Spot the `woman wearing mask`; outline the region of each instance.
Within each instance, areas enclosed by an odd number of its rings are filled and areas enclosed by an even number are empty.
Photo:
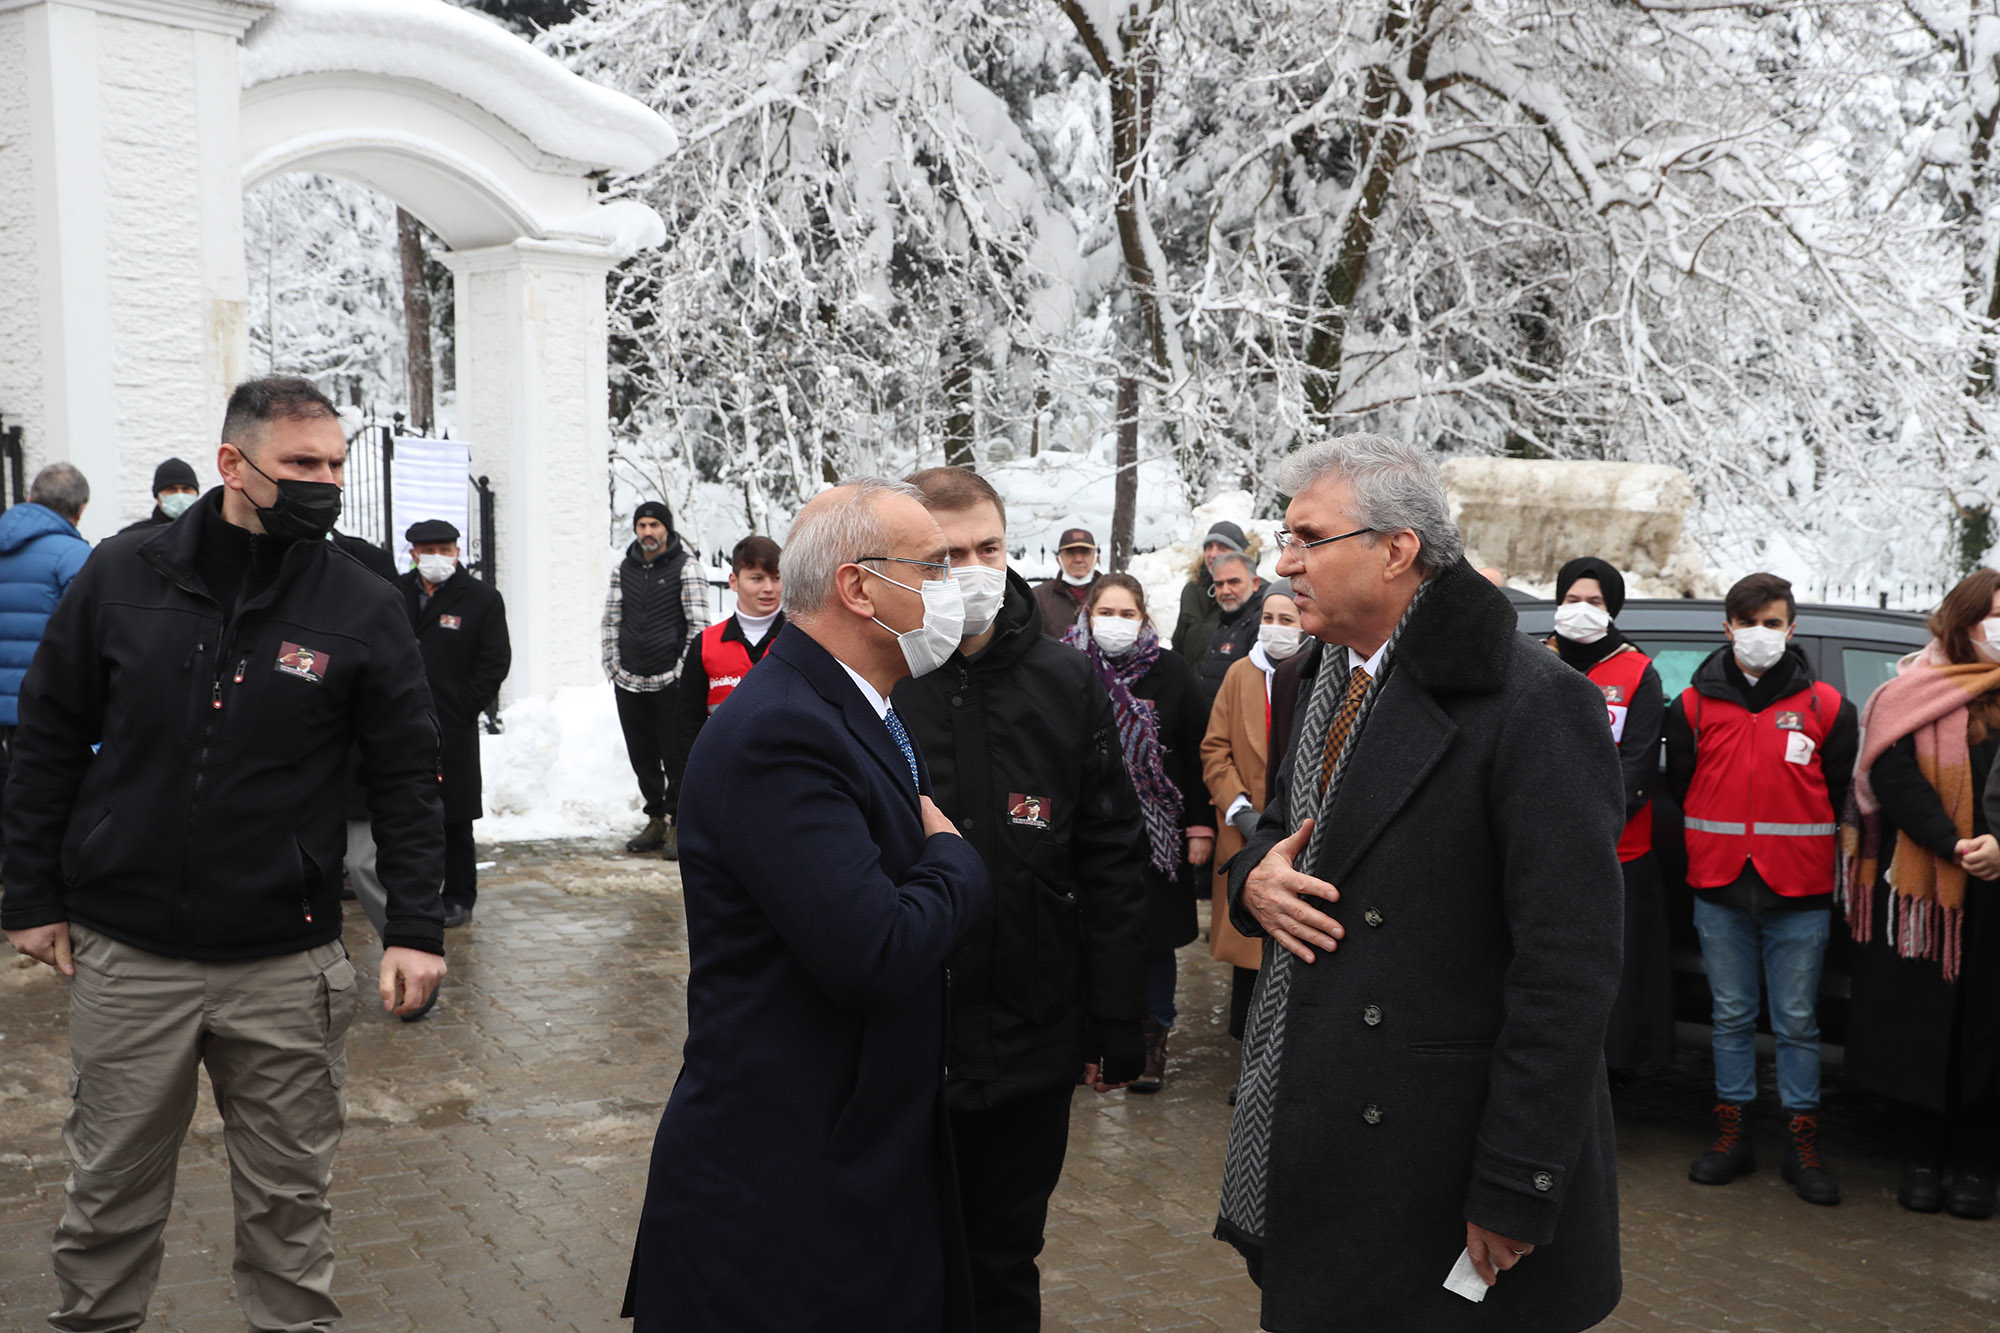
[[[1280,664],[1294,657],[1304,646],[1297,605],[1291,598],[1289,581],[1279,580],[1270,586],[1263,604],[1257,642],[1247,656],[1233,664],[1223,679],[1201,746],[1203,776],[1213,807],[1219,814],[1209,943],[1212,957],[1233,967],[1229,1021],[1231,1034],[1241,1040],[1250,995],[1261,959],[1261,943],[1242,936],[1229,921],[1225,864],[1243,847],[1265,804],[1271,713],[1271,681]]]
[[[1861,754],[1842,832],[1842,896],[1850,931],[1861,946],[1854,971],[1844,1080],[1903,1104],[1905,1170],[1897,1197],[1911,1211],[1984,1219],[1995,1212],[1995,1173],[2000,1164],[2000,898],[2000,848],[1991,832],[2000,804],[1991,776],[2000,742],[2000,572],[1980,568],[1948,594],[1930,621],[1932,643],[1898,663],[1898,675],[1875,691],[1863,713]]]
[[[1200,752],[1207,712],[1190,668],[1178,655],[1165,651],[1146,611],[1143,587],[1129,575],[1114,572],[1098,580],[1085,604],[1085,616],[1065,634],[1064,641],[1087,654],[1112,697],[1123,756],[1144,815],[1151,897],[1148,926],[1148,1015],[1145,1021],[1146,1061],[1143,1075],[1129,1086],[1131,1091],[1151,1093],[1163,1086],[1168,1036],[1175,1020],[1176,950],[1196,937],[1194,869],[1211,863],[1214,845],[1213,817],[1201,779]]]
[[[1603,693],[1611,737],[1619,752],[1627,823],[1617,849],[1624,878],[1625,922],[1623,974],[1605,1042],[1606,1065],[1615,1074],[1626,1074],[1642,1065],[1668,1063],[1674,1051],[1668,916],[1662,880],[1652,846],[1652,798],[1659,774],[1660,745],[1665,715],[1662,683],[1649,657],[1621,634],[1614,623],[1626,600],[1622,573],[1600,558],[1584,557],[1566,562],[1556,577],[1555,633],[1546,642],[1570,666],[1586,675]]]

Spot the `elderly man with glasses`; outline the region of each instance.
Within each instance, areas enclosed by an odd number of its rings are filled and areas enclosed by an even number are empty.
[[[1223,1182],[1217,1235],[1237,1247],[1263,1291],[1263,1328],[1533,1329],[1559,1333],[1597,1325],[1617,1304],[1620,1286],[1612,1120],[1601,1045],[1619,975],[1621,881],[1615,851],[1623,818],[1617,757],[1605,734],[1601,696],[1577,673],[1517,632],[1511,604],[1467,564],[1429,452],[1375,435],[1316,441],[1286,459],[1279,482],[1290,498],[1277,573],[1289,578],[1304,630],[1324,645],[1301,688],[1296,733],[1258,826],[1229,876],[1231,921],[1264,944]]]

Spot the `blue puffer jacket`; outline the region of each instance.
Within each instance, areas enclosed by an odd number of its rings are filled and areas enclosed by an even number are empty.
[[[92,550],[74,525],[43,505],[22,502],[0,514],[0,725],[18,726],[18,698],[23,680],[56,605]]]

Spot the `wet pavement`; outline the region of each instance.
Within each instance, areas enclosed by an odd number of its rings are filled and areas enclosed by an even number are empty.
[[[357,1330],[590,1330],[628,1327],[615,1319],[654,1125],[678,1064],[687,958],[677,874],[670,864],[626,856],[609,840],[490,848],[476,923],[452,934],[451,976],[438,1011],[413,1026],[366,1008],[350,1039],[350,1115],[334,1182],[342,1327]],[[1626,1297],[1608,1329],[1989,1330],[2000,1324],[2000,1224],[1910,1215],[1893,1203],[1896,1169],[1881,1108],[1837,1095],[1829,1100],[1825,1140],[1848,1197],[1841,1208],[1816,1208],[1793,1197],[1775,1172],[1781,1128],[1769,1097],[1757,1131],[1766,1169],[1725,1189],[1689,1184],[1685,1162],[1706,1146],[1706,1058],[1688,1052],[1674,1069],[1645,1077],[1618,1094]],[[1237,1047],[1225,1032],[1227,976],[1198,943],[1182,952],[1181,1012],[1168,1088],[1156,1096],[1078,1094],[1066,1174],[1054,1201],[1044,1271],[1046,1327],[1094,1330],[1256,1329],[1257,1294],[1229,1249],[1210,1239]],[[66,1171],[59,1127],[67,1099],[63,984],[47,969],[0,958],[0,1330],[41,1328],[55,1296],[46,1250]],[[184,1331],[242,1330],[232,1291],[229,1196],[219,1123],[206,1090],[182,1162],[151,1327]],[[379,943],[350,902],[346,942],[371,984]]]

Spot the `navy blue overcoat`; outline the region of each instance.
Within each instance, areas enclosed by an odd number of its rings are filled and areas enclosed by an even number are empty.
[[[626,1309],[638,1330],[970,1330],[969,1278],[943,1098],[947,958],[989,891],[978,855],[955,835],[924,835],[911,766],[844,667],[794,624],[703,727],[689,758],[680,806],[679,837],[690,959],[684,1063],[656,1135]]]

